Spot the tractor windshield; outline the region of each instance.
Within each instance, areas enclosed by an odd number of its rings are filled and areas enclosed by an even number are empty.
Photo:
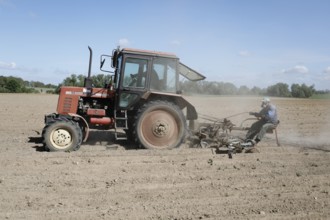
[[[188,79],[192,81],[197,81],[204,80],[206,77],[194,70],[180,62],[179,65],[179,71],[180,75],[181,75]]]

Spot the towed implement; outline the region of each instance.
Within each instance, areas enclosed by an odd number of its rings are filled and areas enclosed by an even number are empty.
[[[247,118],[241,122],[239,126],[232,123],[228,118],[233,117],[239,115],[249,113],[247,112],[242,112],[222,119],[218,119],[213,117],[208,116],[204,116],[204,119],[209,122],[200,123],[199,128],[191,132],[190,139],[190,147],[211,148],[215,149],[215,153],[223,154],[227,153],[231,159],[233,153],[249,152],[254,146],[254,142],[251,140],[245,138],[245,134],[250,128],[250,126],[246,126],[246,122],[253,120],[257,120],[257,118]],[[267,133],[271,133],[275,132],[276,141],[278,146],[280,146],[277,135],[276,127],[275,125],[268,130],[267,129]]]

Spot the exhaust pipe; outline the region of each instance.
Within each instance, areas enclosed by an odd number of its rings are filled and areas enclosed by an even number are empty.
[[[84,87],[88,88],[86,89],[90,89],[94,86],[91,85],[93,84],[92,81],[91,75],[92,59],[92,50],[90,46],[88,46],[88,47],[90,54],[89,59],[89,63],[88,76],[85,78],[84,83]]]
[[[90,78],[91,74],[92,59],[92,54],[93,56],[92,50],[90,46],[88,46],[89,52],[90,52],[89,63],[88,78]]]

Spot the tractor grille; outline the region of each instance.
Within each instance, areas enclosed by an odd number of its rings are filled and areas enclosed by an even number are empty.
[[[63,112],[69,113],[71,109],[72,100],[73,99],[69,97],[65,97],[63,105]]]

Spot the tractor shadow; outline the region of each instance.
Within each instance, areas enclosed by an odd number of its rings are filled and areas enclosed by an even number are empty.
[[[89,134],[88,140],[82,144],[82,146],[87,145],[96,145],[103,146],[108,150],[115,150],[121,147],[125,149],[126,150],[134,150],[139,149],[137,145],[133,143],[129,140],[116,140],[114,131],[104,130],[91,130]]]
[[[28,143],[32,143],[36,145],[32,146],[32,148],[33,148],[38,152],[45,152],[46,150],[43,144],[43,138],[40,136],[36,136],[38,137],[27,137],[29,138]]]

